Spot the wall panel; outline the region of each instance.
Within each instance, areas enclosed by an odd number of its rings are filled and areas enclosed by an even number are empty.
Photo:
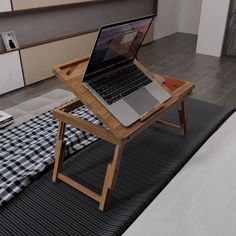
[[[180,7],[180,1],[182,0],[159,0],[158,3],[158,9],[157,18],[155,19],[155,23],[154,38],[157,39],[176,33],[178,30],[179,19]]]
[[[21,54],[24,73],[25,77],[26,85],[28,85],[46,78],[53,76],[52,69],[55,64],[63,63],[64,61],[72,59],[76,57],[83,56],[90,53],[94,45],[97,34],[97,32],[92,33],[55,42],[42,45],[22,50],[21,49]]]
[[[230,0],[203,0],[201,15],[199,31],[198,37],[197,48],[197,53],[203,54],[220,57],[221,56],[224,38],[229,8],[230,4]]]
[[[46,7],[58,5],[70,4],[74,3],[87,2],[98,1],[96,0],[12,0],[13,5],[13,9],[15,10],[30,9],[35,8]]]
[[[11,11],[12,10],[11,5],[11,4],[10,0],[0,0],[0,12],[1,12]]]
[[[25,77],[26,85],[28,85],[46,78],[53,76],[52,69],[55,64],[63,63],[64,61],[73,59],[73,58],[90,54],[92,50],[97,36],[97,32],[92,33],[75,37],[58,41],[21,50],[21,55],[23,68]],[[152,26],[144,42],[144,43],[148,43],[153,41],[153,26]]]
[[[1,73],[0,80],[0,94],[2,94],[10,91],[24,86],[22,71],[20,60],[19,51],[15,51],[10,53],[0,55],[0,69]]]
[[[154,22],[153,22],[150,28],[149,29],[149,30],[143,43],[145,44],[148,43],[152,42],[154,39]]]
[[[21,10],[12,12],[10,0],[0,0],[0,12],[8,12],[0,15],[0,26],[1,32],[12,30],[15,32],[20,45],[21,59],[18,51],[8,53],[0,55],[0,68],[1,72],[0,83],[0,94],[16,89],[25,85],[22,73],[23,68],[26,86],[28,85],[47,78],[53,76],[52,67],[56,64],[61,63],[67,60],[90,53],[93,47],[97,32],[91,33],[97,30],[101,25],[146,15],[153,13],[153,9],[156,5],[155,1],[151,0],[91,0],[91,3],[85,4],[63,5],[68,4],[82,2],[90,2],[87,0],[12,0],[14,10]],[[153,25],[146,38],[145,43],[153,41]],[[0,52],[6,52],[2,41],[0,38]],[[60,7],[61,3],[64,7]],[[38,8],[33,10],[31,8]]]
[[[181,0],[181,5],[179,23],[179,29],[178,31],[183,33],[198,34],[200,19],[201,12],[202,0]]]
[[[18,12],[11,15],[5,14],[0,15],[0,27],[1,31],[5,31],[14,30],[18,39],[21,48],[29,47],[36,44],[41,44],[47,42],[56,40],[59,38],[65,38],[71,36],[79,35],[81,33],[90,32],[99,28],[101,25],[150,14],[152,14],[153,8],[153,0],[130,0],[123,0],[121,1],[107,1],[96,4],[85,5],[81,6],[72,6],[55,9],[39,10],[22,12]],[[0,40],[0,50],[5,48]],[[126,9],[133,9],[131,11]]]

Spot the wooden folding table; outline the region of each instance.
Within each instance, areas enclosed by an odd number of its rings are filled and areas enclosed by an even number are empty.
[[[54,73],[78,98],[63,105],[53,110],[54,116],[59,120],[59,125],[54,156],[55,161],[52,180],[54,182],[60,180],[82,192],[99,203],[99,208],[102,212],[105,210],[112,190],[114,189],[116,182],[124,145],[130,140],[155,122],[178,130],[184,135],[186,134],[187,130],[186,98],[192,91],[195,86],[194,82],[179,80],[165,76],[166,80],[165,84],[162,85],[172,94],[172,98],[160,105],[156,107],[141,119],[129,127],[124,127],[98,100],[82,85],[82,81],[88,62],[88,57],[84,58],[79,58],[54,67]],[[63,161],[64,152],[66,144],[64,137],[66,123],[79,129],[94,135],[100,138],[116,145],[112,162],[108,163],[101,195],[92,191],[88,188],[66,176],[61,172]],[[94,124],[71,114],[69,112],[77,108],[83,104],[97,116],[104,125],[104,126]],[[170,123],[159,118],[162,113],[170,109],[180,101],[181,107],[179,114],[180,125]],[[141,63],[136,60],[135,63],[140,69],[149,74],[150,78],[157,81],[157,76],[146,69]]]

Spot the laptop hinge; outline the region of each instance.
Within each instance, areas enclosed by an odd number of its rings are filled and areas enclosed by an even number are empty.
[[[95,72],[92,74],[87,76],[87,78],[84,78],[88,81],[94,78],[96,78],[100,76],[101,75],[103,75],[115,70],[126,65],[128,65],[134,62],[134,59],[130,59],[132,60],[127,60],[123,62],[114,64],[108,67],[103,69],[103,70]]]

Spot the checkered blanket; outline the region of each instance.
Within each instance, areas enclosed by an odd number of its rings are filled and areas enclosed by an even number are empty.
[[[27,122],[10,130],[3,134],[0,134],[0,206],[10,200],[16,195],[20,193],[34,178],[45,170],[45,168],[53,163],[54,148],[57,128],[59,123],[54,119],[51,111],[34,118]],[[66,155],[71,155],[81,149],[96,141],[98,138],[75,128],[71,126],[67,125],[65,135],[65,139],[67,142]],[[99,124],[100,122],[84,105],[70,113],[94,123]]]

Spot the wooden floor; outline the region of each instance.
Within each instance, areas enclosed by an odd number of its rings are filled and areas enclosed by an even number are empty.
[[[138,59],[146,65],[150,69],[155,72],[170,75],[182,79],[192,80],[197,82],[197,86],[192,96],[202,100],[227,106],[236,107],[236,58],[218,58],[194,53],[196,49],[197,36],[181,33],[177,33],[170,36],[163,38],[145,46],[141,50],[139,54]],[[0,110],[2,110],[16,105],[29,99],[43,94],[56,88],[65,88],[55,77],[47,80],[7,94],[0,96]]]
[[[148,68],[158,73],[168,74],[177,78],[196,81],[197,85],[192,96],[205,101],[226,106],[236,107],[236,58],[220,58],[198,54],[195,53],[196,47],[197,37],[193,35],[178,33],[159,40],[149,45],[142,47],[139,58]]]

